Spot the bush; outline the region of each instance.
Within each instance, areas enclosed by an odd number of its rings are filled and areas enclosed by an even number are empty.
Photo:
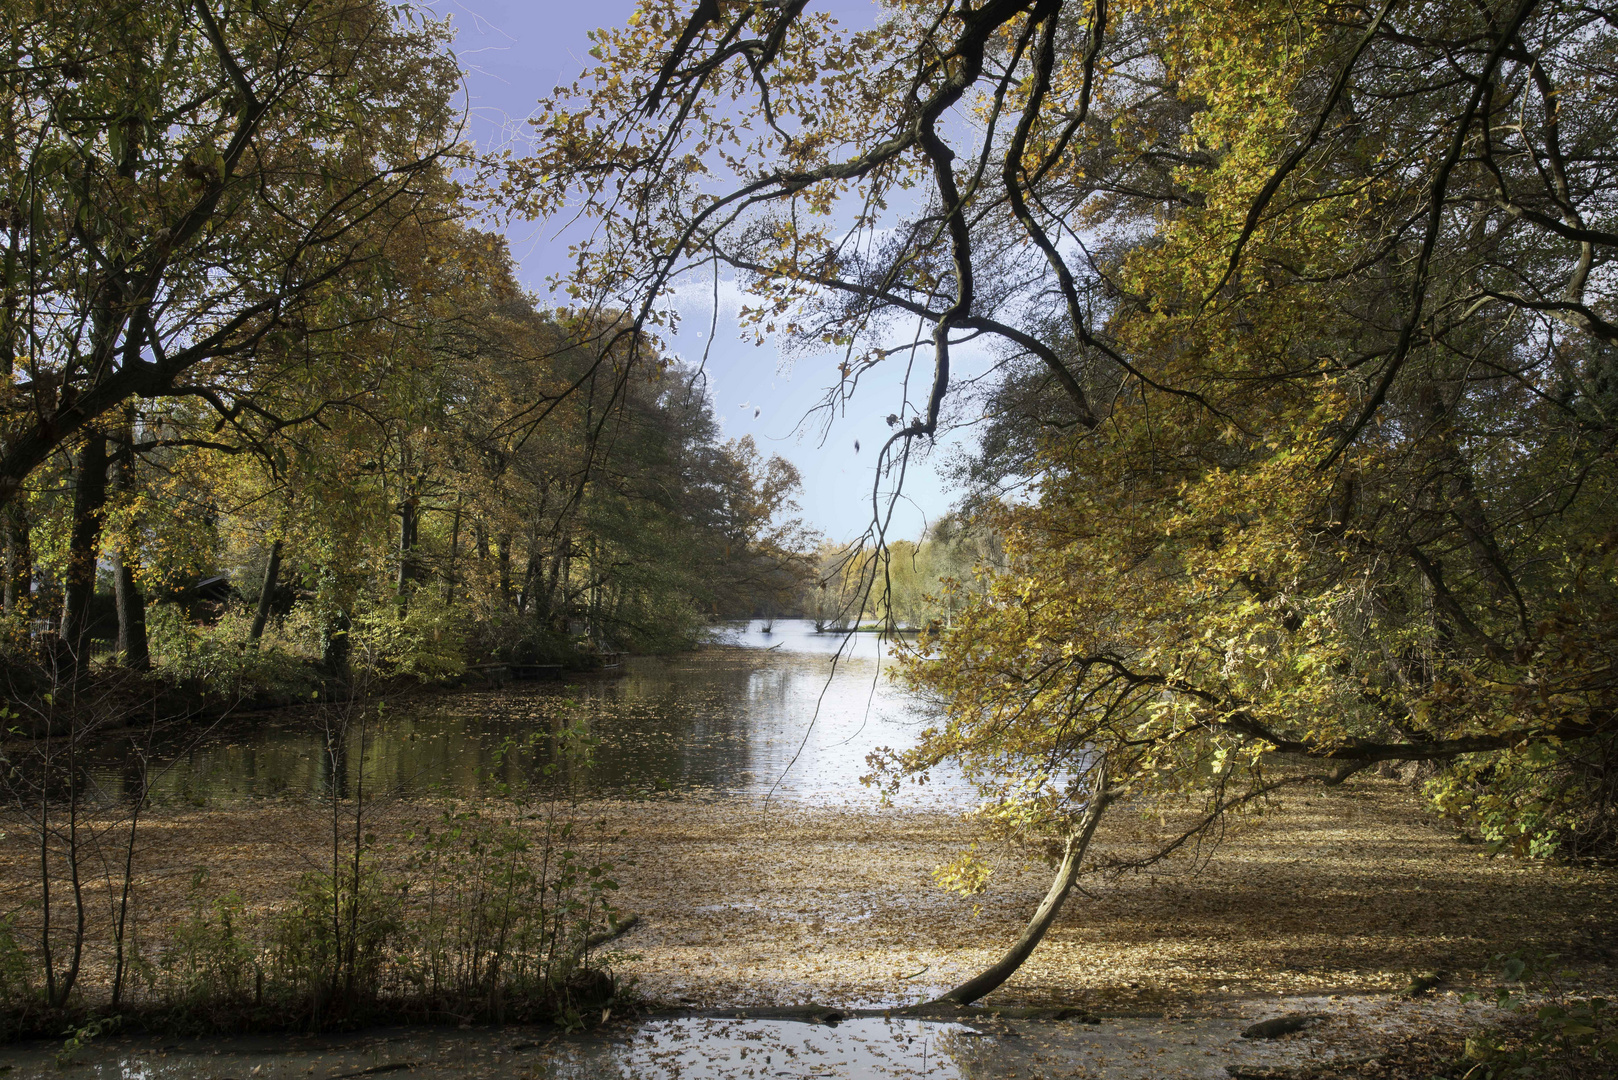
[[[309,1010],[312,1024],[317,1027],[329,1019],[361,1013],[384,994],[389,958],[394,952],[403,925],[400,884],[384,876],[373,859],[363,855],[357,860],[343,859],[334,871],[310,871],[300,880],[294,905],[277,920],[272,948],[275,996],[296,1002]]]
[[[527,1017],[565,1013],[569,1007],[574,975],[587,963],[586,947],[593,928],[618,921],[608,897],[617,887],[610,862],[587,862],[575,848],[576,824],[553,815],[534,823],[489,816],[476,811],[445,812],[440,820],[411,833],[417,850],[409,865],[412,897],[408,951],[414,961],[410,979],[420,993],[450,1010],[502,1022],[509,1012]]]
[[[1436,1080],[1595,1080],[1602,1077],[1618,1077],[1618,1013],[1604,997],[1583,998],[1560,993],[1551,985],[1549,999],[1532,1006],[1523,993],[1503,984],[1495,993],[1496,1005],[1507,1014],[1501,1025],[1476,1033],[1466,1040],[1464,1059]],[[1524,983],[1535,967],[1545,967],[1557,957],[1544,957],[1539,965],[1528,963],[1517,954],[1496,956],[1493,963],[1501,972],[1505,984]]]
[[[443,681],[462,675],[466,669],[466,614],[458,607],[444,602],[435,589],[417,589],[412,593],[408,607],[401,613],[395,599],[385,599],[363,605],[350,632],[354,647],[353,660],[380,676],[409,675],[428,683]]]
[[[1522,749],[1461,757],[1425,787],[1436,806],[1463,827],[1476,828],[1494,853],[1507,852],[1535,857],[1610,857],[1618,853],[1618,737],[1596,736],[1571,744],[1533,743]]]
[[[188,1011],[236,1005],[261,996],[263,988],[257,945],[249,935],[253,927],[245,915],[243,899],[237,891],[209,899],[203,890],[208,878],[207,869],[199,869],[192,877],[189,915],[175,932],[159,963],[170,1003]]]
[[[33,980],[36,965],[17,941],[14,927],[9,917],[0,917],[0,1001],[21,1004],[32,999],[36,995]],[[0,1012],[0,1036],[4,1035],[4,1015]]]
[[[271,634],[255,646],[248,637],[253,614],[240,604],[231,604],[213,624],[194,624],[182,608],[173,604],[157,604],[148,609],[148,632],[152,654],[157,657],[165,675],[174,682],[195,682],[212,692],[231,697],[251,697],[263,694],[289,694],[302,699],[318,685],[309,661]]]

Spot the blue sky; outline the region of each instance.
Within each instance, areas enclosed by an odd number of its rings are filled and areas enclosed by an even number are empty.
[[[806,518],[834,540],[850,539],[870,523],[875,452],[889,432],[885,417],[899,410],[903,370],[897,365],[862,383],[859,393],[822,436],[822,424],[801,425],[804,415],[836,381],[840,354],[784,356],[772,341],[759,348],[736,333],[737,289],[722,282],[717,332],[710,348],[707,339],[712,316],[711,282],[692,282],[676,296],[684,321],[672,347],[689,361],[698,362],[707,348],[706,367],[716,411],[728,438],[751,434],[764,453],[779,453],[798,466],[804,480],[803,506]],[[590,63],[588,31],[625,22],[635,7],[632,0],[577,2],[494,0],[435,0],[433,8],[450,16],[457,31],[454,47],[466,71],[472,135],[483,148],[521,139],[526,118],[552,86],[572,81]],[[552,222],[514,224],[507,230],[524,285],[543,298],[550,297],[546,279],[565,268],[565,245]],[[951,498],[933,465],[911,468],[889,537],[918,537],[927,522],[949,509]],[[878,10],[873,0],[826,0],[813,7],[830,12],[846,27],[870,25]],[[925,358],[913,380],[912,401],[921,400],[929,374]]]

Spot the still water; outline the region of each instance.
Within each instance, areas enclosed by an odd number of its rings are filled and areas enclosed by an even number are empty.
[[[773,798],[803,804],[874,803],[875,793],[859,784],[873,749],[908,747],[932,716],[924,704],[889,682],[887,648],[872,635],[818,635],[808,623],[780,621],[729,628],[715,647],[684,656],[629,659],[620,670],[557,683],[516,683],[500,689],[456,692],[375,706],[345,717],[332,708],[312,707],[235,718],[153,756],[149,782],[157,799],[205,801],[383,794],[495,795],[520,786],[630,797],[656,792],[729,799]],[[337,1080],[388,1074],[425,1080],[641,1080],[806,1080],[810,1078],[988,1080],[1054,1075],[1113,1080],[1227,1077],[1233,1065],[1269,1068],[1296,1064],[1302,1047],[1255,1045],[1240,1039],[1241,1018],[1110,1020],[1099,1027],[1065,1022],[959,1023],[867,1015],[832,1026],[777,1019],[711,1015],[650,1017],[615,1023],[588,1035],[560,1036],[552,1029],[400,1029],[342,1035],[209,1038],[174,1042],[118,1036],[100,1038],[66,1058],[61,1041],[0,1049],[0,1072],[26,1080],[68,1075],[109,1080]],[[128,765],[128,745],[107,747],[93,773],[109,798],[127,798],[140,784]],[[972,800],[959,774],[935,771],[932,783],[907,801],[962,807]],[[568,727],[589,733],[594,763],[580,767],[563,748]]]
[[[334,1036],[277,1036],[194,1039],[165,1043],[118,1036],[96,1041],[59,1066],[61,1043],[26,1046],[13,1051],[6,1080],[52,1080],[63,1076],[95,1080],[350,1080],[384,1074],[404,1080],[900,1080],[1017,1080],[1083,1077],[1093,1080],[1228,1080],[1232,1076],[1292,1076],[1310,1065],[1309,1074],[1342,1052],[1306,1034],[1294,1040],[1242,1040],[1239,1033],[1252,1016],[1223,1015],[1199,1018],[1118,1018],[1099,1025],[1036,1021],[960,1023],[877,1017],[854,1019],[832,1027],[793,1021],[712,1017],[665,1017],[612,1026],[588,1035],[560,1036],[548,1029],[395,1029]],[[1299,999],[1298,1006],[1331,1006],[1323,999]]]
[[[912,746],[931,712],[889,678],[889,647],[873,634],[818,634],[808,621],[776,620],[768,632],[760,621],[722,629],[713,648],[671,657],[630,657],[616,670],[548,682],[514,682],[498,689],[466,690],[345,711],[329,706],[311,706],[227,719],[205,734],[186,733],[160,748],[149,769],[151,793],[160,801],[327,795],[493,795],[516,789],[627,797],[663,792],[824,804],[873,801],[875,794],[860,783],[874,749]],[[139,787],[140,777],[127,741],[105,745],[92,773],[108,798],[125,798]],[[904,802],[957,805],[968,797],[958,774],[942,771]],[[593,762],[584,767],[566,749],[568,728],[588,735]]]

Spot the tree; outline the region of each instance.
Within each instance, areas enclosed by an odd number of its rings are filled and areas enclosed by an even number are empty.
[[[269,335],[290,329],[313,336],[332,328],[315,298],[377,256],[381,239],[424,200],[427,177],[453,146],[457,74],[442,25],[370,0],[252,4],[215,12],[205,1],[125,2],[79,6],[25,3],[6,22],[5,114],[0,120],[7,230],[0,317],[0,365],[11,379],[0,401],[0,503],[7,502],[54,451],[132,398],[199,396],[227,418],[249,407],[212,379],[209,368],[249,359]]]
[[[1618,638],[1608,506],[1614,482],[1614,297],[1607,270],[1618,244],[1611,167],[1614,24],[1595,8],[1527,0],[1475,5],[1150,4],[1032,0],[899,3],[870,31],[844,35],[805,4],[684,6],[647,0],[629,27],[600,35],[591,96],[559,95],[540,116],[541,148],[509,181],[520,205],[542,211],[581,196],[603,239],[581,255],[576,286],[652,323],[662,294],[679,274],[727,266],[753,289],[756,328],[841,349],[835,401],[872,366],[932,352],[929,390],[896,410],[881,462],[899,467],[949,420],[953,348],[978,335],[1000,342],[1004,367],[982,403],[991,423],[974,473],[988,488],[1010,478],[1032,486],[1034,500],[990,509],[987,520],[1005,536],[1010,569],[911,672],[947,702],[947,720],[894,768],[913,771],[953,756],[987,784],[1008,824],[1066,838],[1064,870],[1030,932],[1035,942],[1070,887],[1101,808],[1112,799],[1200,798],[1207,823],[1288,783],[1338,781],[1377,762],[1449,762],[1438,793],[1455,810],[1492,816],[1497,838],[1543,849],[1574,836],[1612,835],[1613,655]],[[994,978],[966,983],[954,1000],[980,995]]]
[[[327,681],[344,679],[354,659],[375,670],[430,678],[459,673],[469,662],[581,662],[581,649],[665,649],[693,641],[711,611],[753,604],[792,587],[802,524],[790,519],[797,479],[789,465],[722,442],[702,381],[678,366],[627,368],[619,352],[599,353],[594,323],[541,309],[517,287],[504,241],[458,223],[454,188],[440,182],[437,207],[391,229],[375,261],[317,295],[332,328],[316,337],[287,331],[268,335],[249,360],[210,367],[211,379],[243,407],[226,416],[200,396],[166,399],[118,437],[138,457],[135,476],[113,510],[115,547],[149,589],[172,596],[199,575],[228,574],[256,603],[210,629],[180,627],[165,614],[167,652],[225,656],[206,671],[286,671],[286,652],[318,660]],[[72,519],[64,507],[54,507],[45,520]],[[158,669],[184,667],[171,655]]]

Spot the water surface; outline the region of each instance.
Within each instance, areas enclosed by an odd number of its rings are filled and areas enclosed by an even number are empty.
[[[16,1080],[45,1080],[63,1075],[98,1080],[344,1080],[387,1074],[400,1080],[505,1080],[509,1078],[588,1080],[761,1080],[765,1078],[863,1080],[1005,1080],[1034,1077],[1085,1077],[1094,1080],[1228,1080],[1232,1074],[1278,1075],[1343,1054],[1343,1048],[1307,1034],[1275,1042],[1242,1040],[1238,1033],[1258,1012],[1249,1008],[1244,1014],[1186,1018],[1118,1018],[1097,1025],[1060,1022],[957,1023],[894,1018],[861,1018],[830,1026],[791,1021],[718,1017],[660,1017],[584,1035],[558,1036],[553,1028],[395,1029],[336,1036],[254,1036],[161,1042],[113,1037],[95,1042],[77,1054],[65,1074],[55,1064],[60,1044],[24,1046],[12,1051]],[[1330,1007],[1324,999],[1298,999],[1292,1006]]]
[[[813,804],[872,802],[876,794],[859,783],[874,749],[910,747],[930,714],[913,696],[890,681],[888,647],[873,634],[817,634],[805,620],[730,626],[716,635],[720,646],[677,656],[628,658],[617,670],[545,682],[514,682],[497,689],[459,691],[349,710],[316,705],[226,720],[208,733],[177,736],[153,760],[151,790],[158,799],[203,801],[246,797],[336,795],[495,795],[519,789],[627,797],[669,793],[774,799]],[[140,786],[136,760],[126,740],[103,747],[93,774],[109,797],[126,797]],[[958,775],[944,770],[905,801],[957,804],[967,797]],[[567,750],[569,729],[586,734],[594,764],[584,768]]]

